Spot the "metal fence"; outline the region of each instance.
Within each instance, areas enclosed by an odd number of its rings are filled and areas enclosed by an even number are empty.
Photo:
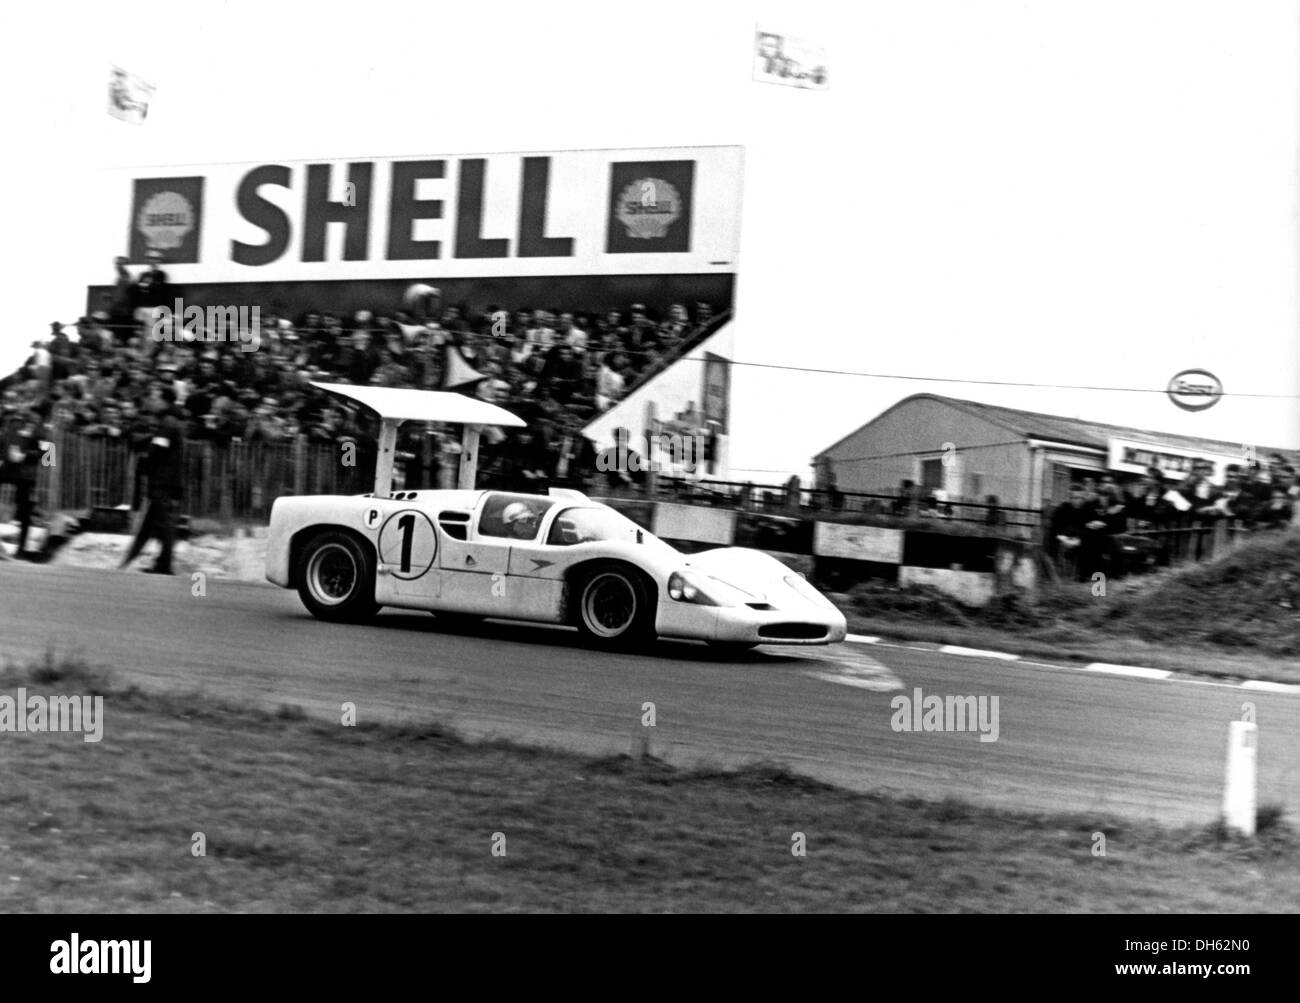
[[[182,512],[190,517],[218,520],[226,524],[266,520],[274,499],[282,495],[357,494],[371,490],[373,470],[348,461],[338,444],[312,443],[301,437],[291,441],[218,443],[191,439],[184,444]],[[918,523],[969,534],[981,532],[1039,542],[1046,521],[1043,513],[1030,509],[960,501],[929,503],[892,495],[798,489],[744,482],[708,481],[653,476],[637,492],[607,492],[612,496],[707,505],[765,514],[915,527]],[[54,448],[39,469],[35,501],[45,513],[139,506],[145,489],[139,456],[125,441],[57,431],[52,438]],[[1230,519],[1168,528],[1136,530],[1124,535],[1141,541],[1160,565],[1212,558],[1259,532]],[[12,519],[14,488],[0,485],[0,520]],[[398,487],[403,468],[397,465]]]
[[[208,518],[230,523],[265,519],[275,498],[286,494],[357,494],[373,487],[372,472],[349,462],[337,444],[311,444],[303,437],[291,441],[218,443],[200,440],[187,440],[182,451],[183,477],[182,512],[193,518]],[[39,468],[35,496],[37,507],[45,513],[139,506],[145,487],[140,456],[124,440],[55,432],[49,461]],[[8,485],[0,489],[0,519],[12,518],[14,488]]]
[[[1032,537],[1038,534],[1043,524],[1043,513],[1035,509],[970,502],[958,500],[937,503],[890,494],[839,492],[801,488],[796,493],[783,486],[726,481],[703,481],[659,476],[648,480],[644,493],[648,498],[778,514],[813,516],[831,521],[855,521],[860,518],[932,521],[936,524],[960,524],[970,528],[983,527],[999,534]]]
[[[1245,526],[1241,521],[1224,519],[1213,523],[1172,528],[1135,530],[1125,535],[1150,541],[1156,549],[1159,563],[1176,563],[1189,560],[1208,560],[1266,531]]]

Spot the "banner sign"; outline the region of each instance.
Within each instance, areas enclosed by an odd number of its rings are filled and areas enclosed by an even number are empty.
[[[730,360],[710,352],[704,353],[703,382],[701,397],[704,403],[704,414],[705,424],[712,427],[717,434],[729,434],[729,418],[728,413],[730,373]]]
[[[1159,467],[1168,479],[1181,479],[1192,473],[1193,464],[1198,460],[1213,464],[1215,470],[1209,479],[1215,483],[1223,484],[1225,467],[1230,464],[1245,466],[1247,462],[1247,451],[1244,445],[1239,453],[1232,454],[1213,451],[1194,451],[1111,436],[1108,440],[1108,468],[1114,471],[1142,474],[1151,466]]]
[[[903,555],[904,531],[898,529],[833,523],[815,522],[813,553],[818,556],[897,564],[901,564]]]
[[[150,250],[161,252],[173,280],[179,283],[516,276],[723,273],[737,271],[743,151],[740,147],[687,148],[443,155],[394,159],[229,164],[187,169],[133,169],[108,172],[108,197],[122,204],[127,232],[106,233],[105,260],[125,252],[133,263],[142,263]]]

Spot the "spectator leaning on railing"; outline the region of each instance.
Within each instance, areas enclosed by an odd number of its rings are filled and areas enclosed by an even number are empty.
[[[1134,523],[1132,528],[1142,530],[1165,528],[1173,521],[1178,512],[1166,496],[1168,491],[1164,484],[1164,478],[1160,469],[1153,467],[1129,485],[1125,492],[1125,504],[1128,517]]]
[[[1068,500],[1057,506],[1050,516],[1045,543],[1048,554],[1059,563],[1069,559],[1077,561],[1076,576],[1080,581],[1085,580],[1082,563],[1078,561],[1085,525],[1096,514],[1089,504],[1085,488],[1082,483],[1077,482],[1070,484]]]

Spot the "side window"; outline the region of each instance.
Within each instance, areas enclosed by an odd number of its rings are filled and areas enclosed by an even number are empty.
[[[478,534],[483,537],[523,540],[536,539],[541,522],[547,511],[555,504],[553,500],[539,496],[503,494],[490,496],[484,504],[478,526]]]
[[[576,510],[570,509],[559,514],[552,524],[546,543],[553,546],[564,546],[575,545],[584,541],[572,517]]]

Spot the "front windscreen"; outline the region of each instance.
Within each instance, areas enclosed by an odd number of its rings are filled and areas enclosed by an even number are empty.
[[[552,525],[547,541],[550,545],[565,546],[596,542],[621,541],[648,546],[667,547],[664,543],[616,511],[607,508],[573,507],[560,512]]]

